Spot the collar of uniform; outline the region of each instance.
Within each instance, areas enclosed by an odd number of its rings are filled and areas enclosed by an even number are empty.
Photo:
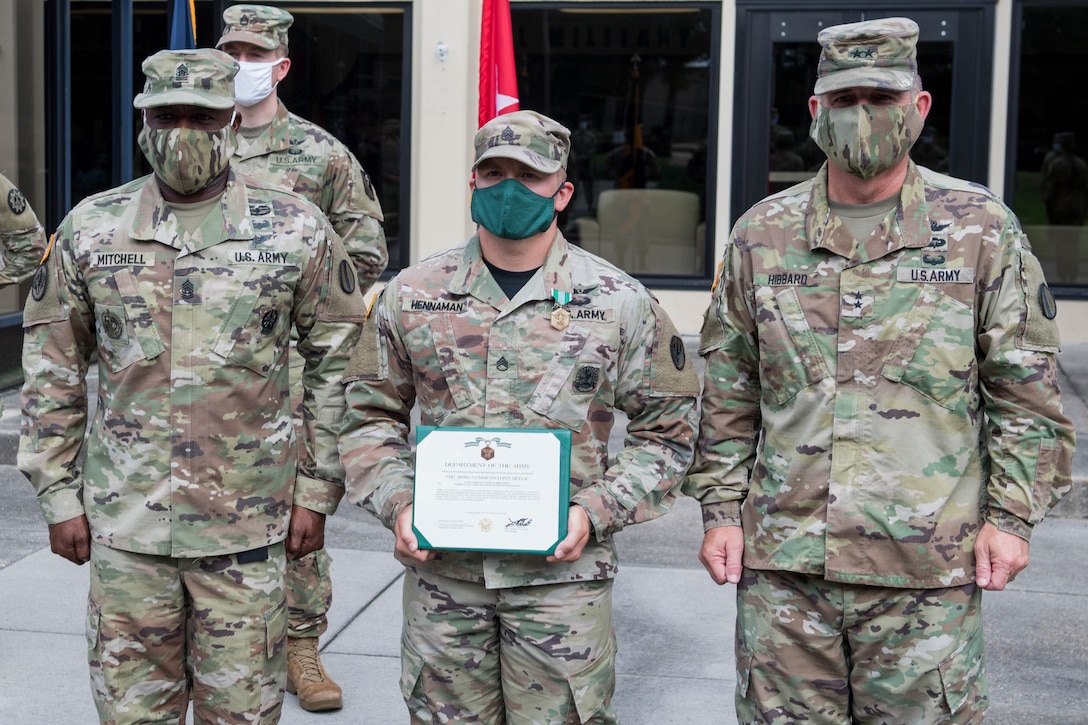
[[[897,223],[889,230],[888,241],[883,243],[880,250],[868,250],[867,258],[873,259],[904,248],[922,248],[929,244],[928,205],[925,198],[924,182],[913,161],[909,161],[904,184],[900,192],[900,202],[897,211]],[[828,163],[824,162],[813,182],[810,200],[806,213],[805,226],[810,249],[823,248],[847,258],[851,257],[854,250],[854,239],[846,233],[842,221],[831,212],[828,196]]]
[[[237,157],[244,160],[269,154],[280,151],[286,151],[290,145],[289,123],[290,119],[290,114],[284,103],[280,100],[275,114],[267,129],[258,137],[251,140],[245,139],[239,134],[239,149],[237,153]]]
[[[449,286],[450,293],[457,295],[471,295],[498,308],[502,307],[505,299],[489,274],[483,275],[486,266],[483,260],[478,234],[467,242],[462,251],[462,262],[452,275]],[[558,230],[543,264],[543,275],[527,283],[526,288],[534,285],[536,279],[542,279],[541,288],[531,290],[530,299],[551,299],[551,289],[569,292],[573,292],[569,244]],[[522,297],[525,289],[517,296]],[[500,296],[493,295],[497,291]]]
[[[136,209],[131,227],[130,236],[134,239],[159,242],[179,250],[190,252],[209,247],[229,239],[252,239],[255,235],[248,213],[248,200],[244,185],[230,169],[226,188],[220,199],[224,221],[224,230],[220,236],[188,245],[183,242],[176,216],[169,212],[169,207],[162,195],[154,175],[148,176],[138,195]]]

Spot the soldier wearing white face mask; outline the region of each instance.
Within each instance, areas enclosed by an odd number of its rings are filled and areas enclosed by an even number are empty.
[[[384,270],[388,259],[381,207],[371,180],[352,153],[326,130],[288,111],[277,95],[277,85],[285,78],[292,64],[288,54],[288,32],[294,17],[280,8],[256,5],[235,5],[224,10],[224,31],[216,46],[234,58],[240,66],[235,81],[235,101],[241,120],[233,166],[238,171],[268,184],[292,190],[317,205],[326,215],[354,263],[359,288],[365,293]],[[297,693],[301,707],[312,712],[342,708],[342,690],[326,673],[319,656],[318,638],[327,628],[327,612],[331,602],[330,558],[323,548],[306,557],[288,562],[286,581],[289,614],[288,667],[288,692]],[[297,372],[301,372],[301,357],[292,354],[292,385],[297,397],[301,392]]]

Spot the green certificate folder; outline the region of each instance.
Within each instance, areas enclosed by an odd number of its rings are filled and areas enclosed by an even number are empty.
[[[419,426],[417,436],[413,513],[413,531],[421,548],[426,549],[551,554],[567,532],[570,489],[571,434],[569,430],[496,428],[472,428]]]

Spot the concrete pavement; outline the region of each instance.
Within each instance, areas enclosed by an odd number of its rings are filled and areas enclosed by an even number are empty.
[[[621,572],[616,582],[614,615],[619,645],[616,707],[625,725],[734,723],[732,694],[735,678],[732,650],[735,611],[732,587],[715,587],[695,559],[702,533],[697,506],[683,498],[667,517],[620,533]],[[991,725],[1088,724],[1088,506],[1088,450],[1082,446],[1073,465],[1080,488],[1036,530],[1032,543],[1032,564],[1005,592],[985,594],[987,658],[993,704],[986,722]],[[0,465],[0,725],[95,723],[96,719],[88,684],[83,631],[88,569],[71,565],[48,552],[46,531],[28,484],[11,465]],[[391,535],[359,508],[346,506],[328,522],[327,540],[334,558],[335,599],[328,632],[322,639],[324,661],[346,692],[344,710],[320,714],[302,712],[294,696],[286,696],[283,723],[403,723],[408,719],[398,690],[401,567],[391,558]],[[1083,438],[1088,438],[1088,344],[1065,349],[1060,358],[1067,409]],[[0,462],[6,462],[4,439],[17,429],[17,398],[9,391],[3,395],[7,411],[0,423]]]

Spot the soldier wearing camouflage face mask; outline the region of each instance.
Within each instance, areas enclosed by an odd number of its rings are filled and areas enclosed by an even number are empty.
[[[92,691],[102,723],[184,722],[191,698],[194,722],[277,723],[286,681],[287,608],[283,586],[286,559],[305,555],[323,545],[324,516],[334,511],[344,491],[336,437],[344,405],[341,377],[365,312],[349,258],[320,210],[299,196],[248,181],[232,172],[235,61],[217,50],[163,51],[143,61],[146,85],[133,104],[145,114],[139,143],[155,174],[81,201],[62,222],[37,272],[25,312],[23,420],[18,466],[32,481],[49,528],[52,551],[79,565],[90,562],[88,636]],[[287,356],[293,328],[305,366],[301,381],[306,394],[300,446],[295,444]],[[98,367],[98,416],[89,422],[87,376],[91,363]]]
[[[815,178],[765,199],[741,217],[730,236],[703,327],[700,352],[707,360],[698,453],[683,490],[701,501],[705,533],[700,559],[716,582],[737,584],[737,710],[740,723],[981,723],[988,704],[981,620],[981,590],[1001,591],[1027,564],[1031,530],[1070,488],[1074,428],[1062,412],[1055,357],[1059,347],[1055,303],[1016,217],[989,189],[916,166],[908,156],[933,102],[916,75],[917,24],[903,17],[829,27],[818,34],[822,50],[811,108],[813,138],[829,158]]]

